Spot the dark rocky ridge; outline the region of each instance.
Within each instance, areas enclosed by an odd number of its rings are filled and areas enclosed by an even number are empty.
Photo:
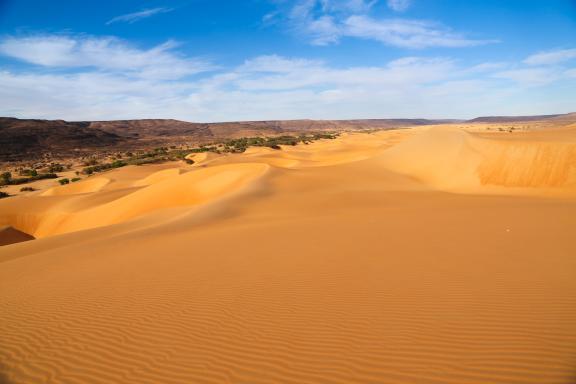
[[[48,153],[65,157],[97,150],[128,150],[161,145],[185,143],[193,145],[207,143],[223,139],[253,136],[262,136],[309,132],[379,129],[388,129],[406,126],[436,124],[446,121],[419,119],[332,120],[249,121],[245,122],[195,123],[169,119],[157,119],[71,122],[60,120],[21,119],[4,117],[0,119],[0,161],[12,161],[36,158]]]
[[[309,132],[385,129],[436,124],[459,123],[463,120],[392,119],[320,120],[289,120],[201,123],[188,122],[170,119],[155,119],[71,122],[60,120],[20,119],[0,116],[0,162],[37,159],[47,154],[57,157],[70,157],[89,153],[95,151],[119,151],[149,148],[155,146],[176,144],[198,145],[225,139],[253,136],[265,136]],[[480,117],[465,122],[470,123],[483,122],[495,123],[549,120],[576,120],[576,114],[563,114],[565,115]]]

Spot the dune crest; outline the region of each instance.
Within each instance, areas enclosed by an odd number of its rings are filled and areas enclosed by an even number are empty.
[[[84,180],[69,184],[60,186],[53,187],[40,194],[43,196],[58,196],[79,194],[96,192],[101,190],[112,181],[108,178],[104,177],[93,177]]]
[[[178,168],[171,168],[159,171],[158,171],[146,177],[135,182],[133,185],[137,187],[148,186],[165,180],[172,177],[180,175],[182,172],[182,170]]]

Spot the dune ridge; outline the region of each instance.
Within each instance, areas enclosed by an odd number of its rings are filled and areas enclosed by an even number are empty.
[[[112,181],[105,177],[95,177],[89,179],[74,183],[50,188],[43,192],[40,196],[55,196],[68,195],[97,192],[101,190]]]

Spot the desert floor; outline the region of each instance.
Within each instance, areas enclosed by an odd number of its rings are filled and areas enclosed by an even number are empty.
[[[54,187],[0,201],[0,224],[35,236],[35,240],[0,247],[0,370],[2,383],[256,383],[525,384],[567,384],[576,382],[576,127],[515,132],[495,132],[437,126],[402,130],[343,134],[340,138],[280,149],[251,148],[244,154],[221,156],[196,155],[194,166],[177,163],[117,169],[70,185]]]

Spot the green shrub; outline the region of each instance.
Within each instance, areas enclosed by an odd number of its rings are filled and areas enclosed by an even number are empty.
[[[24,169],[19,172],[19,174],[22,176],[38,176],[38,172],[34,169]]]
[[[62,164],[56,163],[52,163],[48,168],[48,173],[53,173],[60,172],[64,171],[64,167]]]
[[[20,190],[20,192],[23,192],[36,191],[36,189],[32,187],[22,187]]]
[[[128,163],[122,160],[115,160],[115,161],[111,163],[103,164],[87,167],[82,170],[82,173],[89,175],[94,174],[92,173],[100,172],[111,169],[122,167],[128,165]]]
[[[48,179],[58,178],[58,175],[54,173],[48,173],[46,174],[39,174],[36,176],[27,177],[21,178],[11,178],[7,180],[3,179],[0,179],[0,185],[16,185],[23,184],[37,180]]]
[[[68,178],[64,178],[57,181],[62,185],[65,185],[70,183],[70,180]]]
[[[5,198],[11,196],[8,193],[1,191],[0,192],[0,198]]]
[[[81,178],[77,177],[73,178],[69,181],[73,182],[76,182],[81,180]]]

